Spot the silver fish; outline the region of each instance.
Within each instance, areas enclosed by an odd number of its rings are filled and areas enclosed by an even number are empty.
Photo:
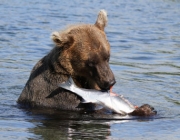
[[[81,102],[84,103],[94,103],[100,105],[101,105],[112,110],[117,113],[121,114],[122,115],[127,115],[129,113],[133,112],[135,109],[135,107],[127,100],[121,95],[116,94],[112,95],[114,96],[110,95],[110,91],[104,92],[98,90],[92,89],[86,89],[77,87],[73,81],[73,80],[71,77],[68,79],[69,80],[58,85],[60,87],[70,91],[78,95],[84,99],[85,100]]]

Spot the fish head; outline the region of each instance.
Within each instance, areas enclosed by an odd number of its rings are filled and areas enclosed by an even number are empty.
[[[119,113],[123,115],[133,112],[135,109],[135,107],[127,100],[121,96],[111,96],[110,99],[111,97],[111,102],[114,110]]]

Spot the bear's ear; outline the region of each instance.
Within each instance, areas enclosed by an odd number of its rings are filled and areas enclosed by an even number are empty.
[[[61,33],[57,32],[53,32],[51,36],[51,38],[54,42],[56,45],[56,46],[63,47],[67,47],[72,45],[74,41],[74,38],[73,37],[66,34]]]
[[[106,26],[108,18],[107,20],[107,14],[105,10],[100,10],[100,11],[98,15],[97,22],[96,20],[95,26],[97,26],[100,30],[104,31],[105,26]]]

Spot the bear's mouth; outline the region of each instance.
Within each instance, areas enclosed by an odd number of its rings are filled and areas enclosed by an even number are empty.
[[[98,85],[97,83],[93,82],[90,78],[86,78],[81,76],[75,76],[77,77],[73,77],[73,79],[76,85],[81,88],[90,89],[103,90],[104,92],[104,89],[101,89]]]

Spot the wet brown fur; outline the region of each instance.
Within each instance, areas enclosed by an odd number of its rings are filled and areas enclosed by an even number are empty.
[[[74,79],[75,83],[80,87],[95,89],[106,89],[110,88],[109,81],[115,81],[114,76],[109,66],[110,46],[107,40],[104,30],[107,20],[105,11],[100,11],[96,23],[93,25],[88,24],[80,25],[75,25],[68,28],[63,31],[59,32],[53,32],[51,37],[55,44],[55,46],[50,53],[43,58],[35,65],[25,86],[17,102],[26,106],[37,107],[44,107],[61,109],[68,110],[80,110],[76,108],[80,102],[81,98],[74,94],[58,87],[58,84],[63,82],[67,80],[70,76]]]

